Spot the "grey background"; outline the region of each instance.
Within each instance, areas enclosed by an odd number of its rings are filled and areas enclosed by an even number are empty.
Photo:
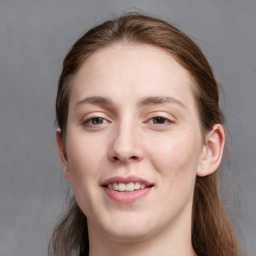
[[[256,248],[255,238],[256,232],[256,208],[255,189],[256,144],[255,133],[256,123],[255,106],[256,88],[255,83],[256,63],[256,1],[242,0],[219,1],[213,0],[160,0],[156,1],[142,0],[131,1],[105,0],[84,1],[72,0],[0,0],[0,7],[0,256],[19,256],[46,255],[48,241],[54,224],[65,203],[65,196],[67,185],[61,178],[61,170],[55,146],[54,105],[57,82],[61,67],[61,63],[68,49],[85,30],[96,24],[130,9],[134,7],[172,22],[190,35],[200,46],[210,61],[218,81],[222,84],[225,96],[222,96],[222,105],[226,114],[229,131],[228,140],[229,161],[232,186],[232,192],[227,194],[227,204],[244,245],[250,254],[255,256]]]

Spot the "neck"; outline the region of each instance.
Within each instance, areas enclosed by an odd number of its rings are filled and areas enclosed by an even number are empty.
[[[179,225],[163,232],[157,233],[150,237],[142,239],[139,238],[134,241],[122,241],[103,234],[105,232],[93,232],[96,230],[90,229],[89,230],[90,251],[89,256],[131,256],[129,255],[138,256],[153,256],[157,255],[166,256],[194,256],[196,255],[193,249],[191,241],[191,223],[186,223],[188,224],[184,229],[184,222],[181,230]]]

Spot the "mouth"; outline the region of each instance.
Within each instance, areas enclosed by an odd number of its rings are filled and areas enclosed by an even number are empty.
[[[146,184],[139,182],[130,182],[126,184],[127,183],[119,182],[113,182],[115,183],[110,183],[103,186],[111,190],[122,192],[132,192],[132,191],[144,189],[152,187],[154,185],[151,185],[147,186]]]
[[[135,201],[144,197],[151,191],[154,186],[154,184],[149,182],[148,181],[141,178],[135,176],[131,176],[125,177],[117,176],[119,177],[113,177],[109,179],[108,179],[102,184],[101,185],[103,188],[108,197],[112,199],[113,200],[124,203],[127,203]]]

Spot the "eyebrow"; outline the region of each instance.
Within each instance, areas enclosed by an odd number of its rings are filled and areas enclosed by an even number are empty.
[[[174,103],[184,108],[186,108],[186,107],[183,102],[173,97],[165,96],[152,96],[150,97],[145,97],[139,100],[137,103],[138,106],[157,105],[161,104],[170,103]],[[88,97],[76,103],[76,107],[82,104],[89,103],[89,104],[98,105],[113,106],[114,104],[110,98],[103,97],[99,96],[90,96],[92,97]]]
[[[139,106],[153,105],[169,103],[174,103],[184,108],[186,108],[185,104],[181,101],[173,97],[165,96],[155,96],[151,97],[146,97],[141,99],[138,103]]]
[[[91,96],[93,97],[88,97],[76,103],[76,106],[78,106],[85,103],[88,103],[96,105],[104,105],[109,106],[113,105],[113,103],[110,98],[107,98],[99,96]]]

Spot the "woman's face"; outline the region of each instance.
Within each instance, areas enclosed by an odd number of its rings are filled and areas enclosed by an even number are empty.
[[[200,123],[196,103],[193,95],[192,82],[190,75],[172,56],[163,50],[152,46],[119,44],[99,50],[85,61],[74,80],[70,97],[65,153],[67,159],[63,162],[65,175],[72,183],[74,194],[78,203],[88,220],[89,235],[102,235],[119,240],[137,240],[174,230],[191,233],[191,216],[195,178],[200,165],[204,145],[200,129]]]

